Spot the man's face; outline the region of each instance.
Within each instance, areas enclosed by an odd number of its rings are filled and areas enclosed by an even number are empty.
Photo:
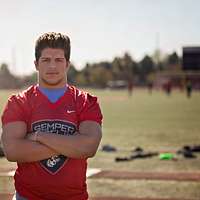
[[[64,50],[55,48],[46,48],[42,50],[41,55],[37,63],[35,60],[35,65],[37,70],[39,73],[39,84],[41,87],[50,88],[60,88],[65,86],[66,82],[66,74],[68,70],[69,66],[69,63],[66,59],[64,55]]]

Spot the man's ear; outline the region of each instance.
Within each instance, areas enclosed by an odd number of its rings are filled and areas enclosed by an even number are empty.
[[[66,66],[66,68],[69,68],[71,63],[69,62],[71,61],[67,61]]]
[[[38,63],[35,59],[34,64],[36,69],[38,72]]]

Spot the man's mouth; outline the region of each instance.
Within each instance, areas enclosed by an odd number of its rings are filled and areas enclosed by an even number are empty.
[[[50,75],[57,75],[59,73],[57,72],[48,72],[45,74]]]

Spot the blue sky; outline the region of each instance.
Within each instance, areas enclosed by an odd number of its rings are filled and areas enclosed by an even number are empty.
[[[0,37],[0,63],[5,62],[9,64],[10,70],[17,74],[27,74],[34,71],[34,45],[35,41],[39,35],[45,32],[52,31],[65,33],[69,35],[71,39],[72,47],[71,61],[79,68],[83,67],[86,62],[96,62],[104,60],[110,61],[116,56],[121,56],[125,52],[129,52],[134,59],[138,61],[146,54],[152,54],[158,45],[163,53],[169,53],[176,51],[181,55],[182,46],[191,45],[200,45],[200,14],[199,10],[200,6],[200,1],[196,0],[100,0],[59,0],[55,1],[51,0],[5,0],[0,0],[0,24],[1,28]],[[159,37],[159,44],[155,39]]]

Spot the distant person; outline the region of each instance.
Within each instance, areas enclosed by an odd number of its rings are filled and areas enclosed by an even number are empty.
[[[70,60],[70,41],[69,36],[52,32],[43,34],[37,39],[35,47],[35,66],[38,73],[38,84],[30,87],[19,94],[11,96],[8,101],[2,116],[3,131],[2,136],[3,147],[5,155],[10,162],[17,162],[18,166],[15,175],[16,200],[88,200],[88,195],[86,181],[87,158],[94,156],[100,143],[102,133],[101,129],[102,117],[101,111],[96,97],[92,96],[88,93],[80,90],[73,86],[68,85],[66,75],[69,69]]]
[[[167,95],[170,96],[172,88],[172,85],[170,80],[168,81],[164,84],[164,89]]]
[[[190,98],[192,93],[192,84],[190,80],[189,79],[186,83],[186,87],[187,97]]]
[[[153,86],[153,82],[151,81],[149,81],[147,86],[148,88],[149,94],[152,94]]]
[[[130,97],[132,96],[133,88],[133,81],[132,80],[128,80],[128,85],[127,85],[129,98]]]

